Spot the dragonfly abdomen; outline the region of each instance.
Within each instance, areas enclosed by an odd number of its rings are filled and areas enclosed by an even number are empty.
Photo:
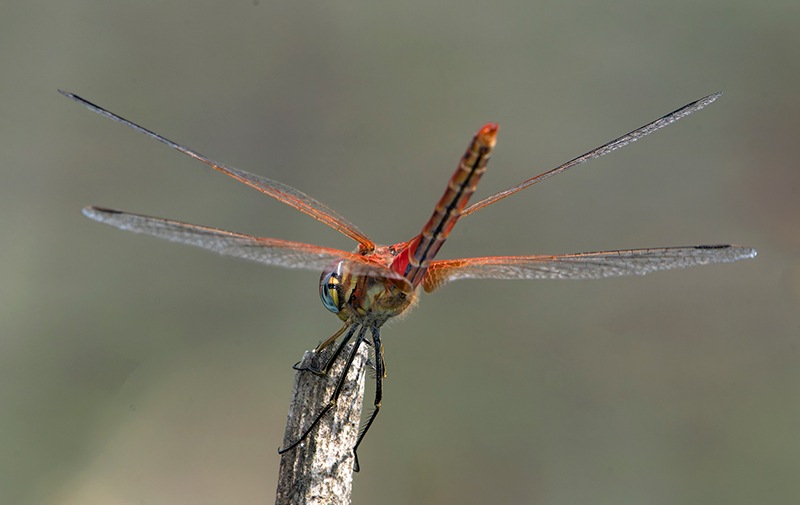
[[[401,252],[392,264],[392,269],[404,275],[415,288],[420,284],[430,262],[436,255],[451,231],[476,188],[479,181],[486,169],[487,164],[496,142],[498,124],[488,123],[476,134],[462,158],[457,169],[449,181],[447,189],[437,204],[432,215],[418,236],[410,242],[405,250]]]

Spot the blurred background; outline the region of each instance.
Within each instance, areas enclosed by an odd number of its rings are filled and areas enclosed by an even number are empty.
[[[272,504],[295,360],[340,326],[318,301],[318,273],[270,268],[104,227],[80,216],[82,206],[95,204],[248,233],[351,249],[355,244],[334,231],[159,144],[82,108],[57,93],[59,87],[76,93],[218,160],[293,185],[335,208],[380,244],[401,241],[418,234],[474,132],[488,120],[501,123],[498,147],[476,196],[483,197],[537,174],[704,95],[725,91],[715,104],[651,137],[529,189],[460,222],[440,257],[575,252],[650,246],[739,243],[759,249],[755,260],[635,278],[577,282],[460,281],[424,298],[409,318],[384,328],[388,373],[383,410],[360,453],[362,472],[354,478],[354,503],[707,504],[797,503],[800,499],[800,219],[800,170],[796,156],[800,95],[800,3],[790,0],[635,2],[429,2],[113,1],[11,1],[0,6],[0,229],[2,233],[0,333],[0,504]]]

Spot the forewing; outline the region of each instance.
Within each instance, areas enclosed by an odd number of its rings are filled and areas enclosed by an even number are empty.
[[[289,268],[321,271],[334,261],[344,259],[354,261],[352,268],[358,274],[403,279],[387,267],[370,261],[362,256],[337,249],[290,241],[264,237],[258,237],[166,219],[147,216],[98,207],[88,207],[83,210],[83,214],[96,221],[113,226],[122,230],[153,236],[171,241],[200,247],[220,254],[254,261],[264,264]]]
[[[544,255],[526,256],[501,256],[433,261],[423,282],[424,291],[430,292],[451,281],[462,279],[482,278],[499,279],[594,279],[630,275],[642,275],[657,271],[717,263],[727,263],[757,256],[755,249],[734,245],[703,245],[695,246],[624,250],[548,256]]]
[[[74,94],[59,90],[64,96],[76,101],[92,111],[129,127],[152,138],[225,174],[314,218],[360,243],[363,250],[371,251],[375,248],[375,244],[351,223],[332,209],[310,196],[288,185],[216,162],[195,151],[174,142],[154,132],[136,124]]]
[[[662,117],[590,151],[555,168],[527,180],[519,184],[490,196],[469,206],[461,214],[461,218],[466,216],[528,187],[560,173],[568,169],[592,159],[598,158],[638,140],[705,107],[720,97],[723,93],[715,93],[688,104]]]

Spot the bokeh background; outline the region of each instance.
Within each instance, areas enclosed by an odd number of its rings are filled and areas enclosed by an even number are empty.
[[[294,361],[339,326],[317,299],[318,273],[267,268],[101,226],[80,216],[80,207],[96,204],[244,232],[351,249],[353,243],[317,222],[60,96],[56,88],[71,90],[216,159],[295,186],[339,210],[379,243],[394,243],[418,233],[473,133],[486,121],[501,123],[498,148],[478,193],[483,197],[558,164],[701,96],[720,90],[726,94],[709,108],[640,142],[559,176],[463,220],[441,256],[575,252],[635,247],[735,242],[758,248],[756,260],[637,278],[579,282],[461,281],[425,298],[411,316],[383,330],[388,370],[384,407],[360,454],[363,470],[354,480],[354,503],[737,504],[800,502],[800,171],[797,154],[800,108],[800,3],[794,0],[457,2],[121,1],[8,1],[0,7],[0,252],[0,504],[272,504]]]

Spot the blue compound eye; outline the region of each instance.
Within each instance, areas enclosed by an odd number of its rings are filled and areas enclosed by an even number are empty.
[[[340,312],[344,303],[342,291],[341,276],[342,268],[344,260],[334,263],[323,271],[320,281],[320,295],[323,305],[330,311],[336,314]]]

